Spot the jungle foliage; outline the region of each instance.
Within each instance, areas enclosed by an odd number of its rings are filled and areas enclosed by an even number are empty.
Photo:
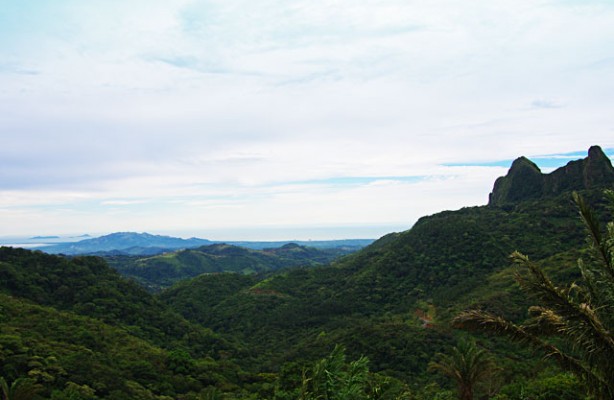
[[[459,399],[455,380],[434,371],[436,364],[451,364],[455,349],[462,350],[468,334],[452,328],[451,319],[461,311],[472,308],[499,315],[516,325],[531,321],[525,310],[535,301],[523,294],[515,280],[516,266],[509,264],[509,254],[519,249],[531,256],[532,264],[547,272],[554,286],[578,282],[567,295],[579,300],[609,294],[607,286],[589,285],[591,272],[598,283],[602,277],[587,261],[581,271],[574,268],[574,260],[585,254],[583,229],[569,194],[498,207],[471,207],[424,217],[409,231],[387,235],[363,250],[324,266],[297,267],[266,274],[207,273],[182,281],[155,295],[119,274],[101,258],[50,256],[38,251],[0,248],[0,373],[8,389],[16,383],[36,387],[38,398],[45,399],[374,399]],[[527,348],[496,337],[478,336],[472,341],[476,354],[487,354],[488,369],[495,371],[487,380],[482,376],[477,393],[495,399],[548,398],[581,398],[587,393],[582,376],[570,374]],[[609,218],[601,189],[582,193],[597,213]]]
[[[290,267],[325,265],[342,256],[351,253],[354,249],[350,250],[343,248],[332,248],[318,249],[290,243],[277,248],[266,248],[261,250],[251,249],[225,244],[215,244],[150,256],[130,256],[124,255],[104,256],[108,263],[123,275],[134,279],[144,286],[154,291],[169,287],[183,280],[205,274],[228,272],[244,274],[262,274]]]
[[[612,314],[614,303],[614,222],[609,222],[603,231],[595,214],[579,194],[573,195],[588,234],[588,253],[578,261],[578,268],[582,276],[581,281],[561,286],[554,283],[537,264],[531,262],[527,256],[517,252],[511,256],[521,269],[517,276],[520,286],[537,304],[529,308],[530,319],[522,324],[515,324],[491,313],[478,310],[466,311],[454,319],[457,326],[493,332],[530,345],[558,362],[562,369],[569,371],[584,383],[589,393],[597,399],[614,399],[614,321]],[[608,196],[614,210],[614,192],[607,191]]]

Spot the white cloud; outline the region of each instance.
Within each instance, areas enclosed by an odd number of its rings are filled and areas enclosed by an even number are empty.
[[[0,226],[32,230],[77,228],[79,221],[101,231],[115,226],[135,230],[171,226],[290,224],[406,223],[428,212],[484,202],[498,169],[453,171],[439,165],[466,161],[479,162],[584,150],[593,144],[614,148],[613,97],[614,69],[607,67],[614,58],[614,10],[608,2],[533,1],[462,3],[455,1],[261,1],[62,1],[44,3],[25,0],[5,7],[0,17],[0,207],[5,207]],[[381,181],[352,188],[298,183],[348,177],[443,176],[461,174],[454,179],[413,182]],[[193,219],[188,212],[194,208],[217,211]],[[113,210],[121,219],[106,216]],[[403,208],[412,202],[412,214]],[[369,204],[384,204],[380,211]],[[74,210],[60,213],[58,206]],[[16,210],[9,219],[6,210]]]

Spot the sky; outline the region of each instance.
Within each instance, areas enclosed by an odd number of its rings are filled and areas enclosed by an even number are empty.
[[[523,155],[533,159],[546,172],[572,159],[584,157],[590,145],[600,145],[612,158],[614,149],[614,0],[417,1],[407,0],[128,0],[0,0],[0,236],[105,233],[131,231],[225,240],[376,238],[388,232],[408,229],[419,217],[443,210],[486,204],[495,179],[505,174],[512,160]]]

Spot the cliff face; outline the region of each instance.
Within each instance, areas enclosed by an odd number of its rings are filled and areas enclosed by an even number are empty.
[[[543,174],[537,166],[525,157],[521,157],[515,160],[506,176],[498,178],[495,182],[493,190],[489,197],[489,205],[496,206],[532,199],[555,195],[568,191],[588,189],[599,187],[614,187],[614,169],[610,161],[599,146],[592,146],[588,152],[588,157],[584,159],[573,161],[549,174]]]

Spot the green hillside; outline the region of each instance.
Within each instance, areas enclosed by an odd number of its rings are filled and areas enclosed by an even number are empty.
[[[210,357],[194,357],[182,347],[164,349],[135,336],[127,329],[106,324],[96,319],[37,305],[5,294],[0,294],[0,374],[9,382],[26,377],[41,385],[41,397],[57,399],[172,399],[187,395],[191,392],[195,395],[210,386],[218,385],[230,391],[240,392],[244,373],[233,363]]]
[[[72,259],[19,249],[0,248],[0,376],[9,382],[21,379],[30,379],[42,388],[41,397],[57,399],[146,399],[197,398],[197,394],[221,390],[234,393],[245,392],[244,386],[259,380],[257,376],[244,372],[234,360],[242,360],[245,352],[231,342],[208,329],[188,322],[134,283],[127,281],[97,257],[81,257]]]
[[[178,287],[161,295],[162,299],[187,318],[210,327],[218,332],[230,335],[247,344],[260,368],[275,372],[286,363],[304,363],[324,356],[336,344],[343,344],[354,358],[365,355],[370,359],[373,370],[412,382],[418,391],[434,378],[426,372],[428,363],[440,349],[455,343],[462,334],[450,328],[449,321],[459,311],[472,307],[479,307],[505,315],[512,319],[525,319],[528,300],[517,289],[508,255],[518,249],[542,264],[559,280],[568,281],[581,278],[574,265],[584,243],[585,234],[569,190],[532,194],[524,191],[520,199],[505,186],[506,196],[499,196],[497,204],[444,212],[422,218],[411,230],[388,235],[361,251],[327,267],[289,270],[227,295],[216,305],[198,305],[203,288],[198,282]],[[609,180],[612,174],[601,174],[604,169],[591,160],[571,163],[572,186],[567,185],[558,169],[546,181],[550,187],[578,189],[605,219],[612,217],[605,213],[603,187],[614,187]],[[501,356],[500,363],[507,365],[520,365],[515,374],[509,375],[505,383],[509,385],[537,376],[533,367],[538,360],[510,345],[484,339],[483,344]],[[587,167],[595,169],[605,178],[597,184],[586,176]],[[196,313],[185,308],[186,299],[192,299],[192,304],[208,312]],[[509,175],[520,185],[513,167]],[[512,363],[514,358],[524,361]]]
[[[213,281],[202,278],[181,284],[161,294],[161,298],[188,319],[233,337],[244,343],[261,367],[273,371],[286,362],[304,362],[322,357],[337,343],[344,344],[351,356],[369,356],[373,370],[414,381],[427,380],[426,366],[434,353],[455,342],[455,334],[448,326],[448,320],[458,311],[471,305],[480,305],[522,318],[523,302],[515,284],[507,256],[516,249],[523,249],[535,259],[553,262],[561,259],[573,261],[575,249],[582,247],[584,235],[570,199],[564,195],[545,201],[523,203],[508,209],[477,207],[442,213],[423,218],[410,231],[388,235],[359,253],[347,257],[329,267],[304,268],[289,270],[252,285],[244,281],[211,302],[209,292]],[[574,273],[568,269],[558,273],[562,278]],[[598,199],[599,191],[588,195]],[[424,328],[426,319],[430,327]]]
[[[123,256],[107,257],[108,262],[123,275],[133,278],[145,286],[155,290],[173,285],[173,283],[205,273],[231,272],[245,274],[252,274],[269,272],[289,267],[322,265],[327,264],[337,258],[352,252],[342,248],[318,249],[290,243],[278,248],[257,250],[224,244],[215,244],[192,249],[182,250],[149,257],[137,257]]]
[[[167,347],[182,345],[187,337],[194,341],[194,349],[201,348],[203,352],[207,352],[210,345],[225,347],[225,341],[210,331],[189,323],[135,283],[124,279],[101,259],[96,257],[79,257],[70,259],[38,252],[2,247],[0,251],[0,290],[8,294],[22,298],[44,306],[50,306],[60,310],[95,318],[109,324],[122,327],[139,337]]]
[[[605,206],[604,188],[614,188],[614,182],[592,180],[586,171],[593,170],[609,180],[609,169],[588,160],[570,168],[572,186],[558,170],[546,178],[524,161],[515,164],[521,168],[531,167],[532,184],[539,192],[516,189],[523,181],[514,169],[494,187],[499,191],[490,205],[443,212],[420,219],[410,230],[385,236],[363,250],[322,266],[315,250],[292,245],[275,250],[255,251],[222,244],[153,257],[133,259],[122,271],[152,285],[176,284],[155,296],[109,267],[103,259],[94,257],[67,258],[19,249],[0,248],[0,374],[9,383],[28,381],[40,385],[39,398],[58,399],[347,399],[456,399],[453,381],[432,371],[449,361],[455,350],[469,348],[487,355],[491,372],[477,391],[476,397],[500,400],[543,399],[585,399],[586,389],[578,379],[526,348],[496,337],[474,336],[451,327],[451,320],[462,310],[480,308],[519,322],[527,319],[526,309],[534,302],[520,291],[514,279],[518,269],[510,263],[509,255],[517,249],[528,255],[558,283],[583,282],[575,264],[585,253],[585,233],[568,189],[579,189],[603,221],[612,219]]]

